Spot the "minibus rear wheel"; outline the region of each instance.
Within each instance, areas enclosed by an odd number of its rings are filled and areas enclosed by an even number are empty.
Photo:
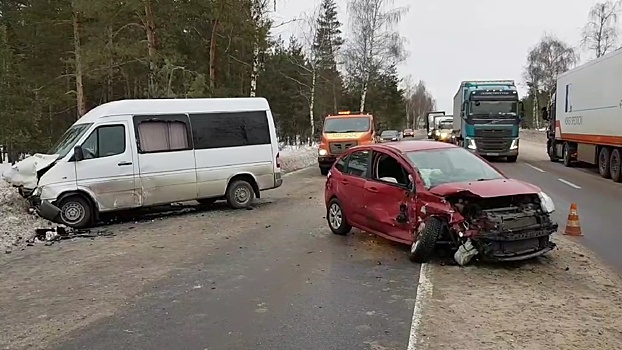
[[[68,226],[75,228],[85,228],[91,226],[93,214],[92,208],[88,200],[79,195],[71,195],[61,200],[58,206],[60,210],[61,221]]]
[[[245,180],[233,180],[229,185],[226,192],[226,200],[230,206],[236,209],[241,209],[249,207],[252,203],[255,197],[255,192],[252,185]]]

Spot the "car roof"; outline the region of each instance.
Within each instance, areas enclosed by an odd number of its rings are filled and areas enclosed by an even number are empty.
[[[401,153],[432,150],[443,149],[458,148],[458,146],[448,143],[434,141],[424,140],[411,140],[407,141],[400,141],[391,143],[377,144],[371,144],[372,149],[383,149],[388,151],[392,151]]]

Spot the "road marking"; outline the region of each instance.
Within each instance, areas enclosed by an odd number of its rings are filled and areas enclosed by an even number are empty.
[[[577,189],[581,189],[581,187],[570,182],[566,180],[559,178],[558,179],[559,181],[569,186]]]
[[[424,302],[431,297],[433,289],[432,283],[429,279],[429,272],[431,268],[429,264],[421,264],[419,280],[413,313],[407,350],[417,350],[419,343],[418,334],[420,331],[422,320],[422,310]]]
[[[536,170],[537,171],[542,172],[540,173],[545,173],[545,171],[544,170],[539,168],[527,163],[524,163],[528,166]]]

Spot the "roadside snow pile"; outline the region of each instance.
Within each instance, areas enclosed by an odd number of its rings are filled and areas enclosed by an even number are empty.
[[[284,146],[280,152],[280,157],[282,168],[285,172],[290,172],[308,167],[317,163],[317,155],[318,149],[317,145],[310,146],[306,145],[302,145],[298,146]]]
[[[36,228],[47,228],[51,224],[45,220],[38,217],[34,212],[30,212],[28,202],[20,196],[15,188],[9,186],[7,182],[0,178],[0,252],[10,251],[11,248],[26,240],[30,239],[34,234]],[[0,165],[0,174],[10,167],[4,163]]]

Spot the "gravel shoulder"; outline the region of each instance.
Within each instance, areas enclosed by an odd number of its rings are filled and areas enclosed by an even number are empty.
[[[498,350],[511,349],[535,350],[540,349],[589,349],[610,350],[619,349],[622,336],[622,281],[618,275],[608,269],[582,246],[564,237],[557,237],[558,249],[545,258],[522,264],[500,266],[482,266],[475,265],[464,268],[452,266],[433,266],[430,278],[433,285],[432,297],[425,302],[423,310],[424,320],[420,335],[426,349]]]

